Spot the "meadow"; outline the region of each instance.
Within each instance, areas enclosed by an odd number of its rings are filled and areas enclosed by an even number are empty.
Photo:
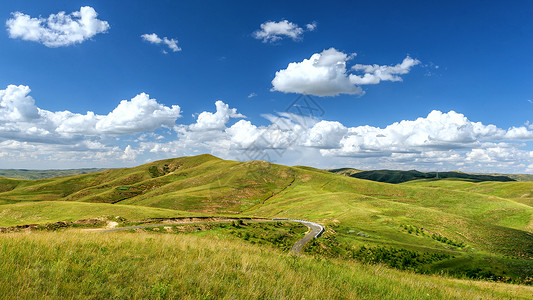
[[[336,259],[326,259],[310,256],[296,257],[269,246],[245,243],[238,239],[212,234],[165,234],[142,232],[131,233],[121,232],[106,234],[70,230],[59,232],[12,233],[0,235],[0,254],[3,258],[0,262],[0,298],[36,298],[45,299],[60,298],[113,299],[117,298],[188,299],[227,299],[244,298],[293,299],[297,298],[316,299],[358,299],[362,298],[383,299],[497,299],[505,298],[529,299],[533,291],[532,287],[483,281],[462,280],[439,276],[421,275],[410,272],[395,270],[382,265],[368,265]]]
[[[243,162],[221,160],[208,154],[159,161],[132,168],[108,170],[94,173],[34,180],[0,178],[0,227],[97,218],[103,220],[120,219],[119,226],[157,219],[188,217],[289,218],[309,220],[324,225],[327,232],[304,248],[302,257],[290,257],[288,250],[302,229],[285,230],[259,225],[237,228],[210,226],[188,232],[166,233],[164,228],[99,235],[71,228],[50,232],[45,231],[2,234],[2,257],[11,257],[19,249],[29,248],[4,267],[6,281],[24,273],[31,288],[49,296],[100,293],[119,298],[123,295],[195,298],[231,298],[232,290],[238,298],[292,298],[296,295],[308,298],[321,298],[318,286],[337,298],[393,298],[395,294],[402,298],[436,297],[441,298],[526,298],[530,295],[533,276],[533,182],[500,182],[450,178],[437,180],[425,179],[393,184],[364,180],[304,166],[289,167],[261,161]],[[235,249],[234,259],[255,258],[249,273],[231,267],[230,258],[214,249]],[[215,271],[198,271],[211,267],[199,260],[200,254],[213,257],[212,262],[222,266],[218,272],[228,277],[207,280]],[[42,261],[47,261],[45,270],[24,261],[42,249]],[[56,286],[48,288],[32,286],[42,278],[56,279]],[[145,257],[150,257],[159,271],[147,270]],[[63,253],[76,250],[79,261],[70,260]],[[172,254],[166,253],[174,244],[187,250]],[[94,262],[91,268],[81,271],[85,261]],[[274,291],[267,290],[269,281],[276,281]],[[118,278],[113,272],[125,272],[127,279]],[[301,278],[291,278],[298,273],[292,269],[297,264]],[[79,283],[80,273],[91,282]],[[103,279],[117,283],[105,288]],[[162,271],[164,281],[153,281]],[[210,242],[211,253],[201,249]],[[190,287],[195,281],[204,282],[196,288]],[[139,268],[141,273],[134,275],[130,269]],[[174,264],[179,261],[183,269],[176,270]],[[113,267],[111,258],[120,263]],[[157,294],[158,286],[165,293]],[[285,268],[282,275],[277,268]],[[334,278],[327,283],[323,278]]]

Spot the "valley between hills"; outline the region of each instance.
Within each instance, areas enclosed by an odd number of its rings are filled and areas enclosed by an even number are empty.
[[[0,294],[0,298],[62,297],[113,298],[316,298],[411,298],[464,298],[468,299],[513,298],[531,299],[533,291],[533,181],[516,181],[510,177],[473,174],[435,178],[430,174],[385,172],[360,174],[369,178],[355,178],[360,171],[352,169],[323,170],[302,166],[291,167],[260,161],[241,162],[225,160],[209,155],[199,155],[158,161],[132,168],[101,170],[84,170],[82,174],[30,180],[0,177]],[[324,227],[323,234],[303,245],[298,256],[289,250],[309,232],[302,223],[271,219],[299,219],[317,223]],[[129,229],[108,232],[102,230],[122,227]],[[269,222],[250,222],[259,219]]]

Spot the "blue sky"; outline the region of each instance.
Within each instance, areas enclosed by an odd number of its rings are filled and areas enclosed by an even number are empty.
[[[290,165],[303,164],[326,168],[348,166],[366,169],[380,168],[498,172],[533,172],[533,75],[533,39],[532,4],[528,1],[446,1],[351,1],[331,3],[271,1],[267,3],[202,1],[12,1],[0,4],[0,16],[5,25],[0,36],[0,168],[59,168],[131,166],[161,158],[208,153],[230,159],[261,158]],[[290,104],[301,94],[309,96],[325,112],[318,119],[285,113]],[[48,17],[64,11],[63,19],[47,22]],[[80,22],[83,14],[91,23]]]

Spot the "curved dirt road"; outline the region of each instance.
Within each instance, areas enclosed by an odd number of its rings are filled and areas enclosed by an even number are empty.
[[[319,224],[312,222],[302,220],[288,219],[273,219],[271,220],[247,220],[242,222],[248,223],[269,222],[285,221],[294,222],[298,222],[308,227],[311,230],[304,237],[296,242],[291,249],[292,253],[299,255],[303,246],[311,240],[311,239],[320,237],[324,230],[323,226]],[[144,228],[165,226],[180,225],[186,225],[208,223],[231,223],[237,220],[221,220],[219,221],[208,221],[186,222],[171,224],[167,223],[161,224],[137,225],[138,226],[121,227],[110,229],[101,232],[111,232],[123,230],[136,229]]]
[[[291,249],[291,252],[295,254],[299,255],[304,245],[314,238],[318,238],[321,236],[324,231],[324,229],[322,225],[312,222],[302,220],[288,219],[272,219],[275,221],[285,221],[298,222],[306,226],[310,229],[310,232],[305,236],[301,239],[296,242]]]

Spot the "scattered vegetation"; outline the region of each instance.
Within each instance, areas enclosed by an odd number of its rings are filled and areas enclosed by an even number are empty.
[[[434,240],[454,246],[462,248],[463,247],[465,247],[465,244],[462,242],[454,241],[438,234],[432,234],[431,236]]]
[[[369,247],[361,246],[359,249],[350,251],[349,254],[351,259],[356,259],[364,263],[383,263],[391,267],[403,270],[413,270],[421,273],[425,273],[423,266],[439,261],[450,258],[451,256],[447,254],[440,253],[420,252],[403,249],[398,249],[390,247]]]
[[[457,241],[452,240],[446,237],[439,234],[434,233],[430,233],[430,237],[433,239],[443,243],[462,248],[466,246],[463,242]],[[409,234],[413,234],[425,236],[426,234],[423,228],[415,227],[417,226],[407,225],[401,225],[401,228],[408,232]]]
[[[416,251],[398,248],[378,246],[376,247],[370,247],[363,245],[359,247],[353,247],[339,242],[335,236],[336,235],[328,234],[320,239],[315,239],[311,242],[305,248],[306,253],[313,253],[330,258],[343,258],[349,260],[357,260],[363,263],[369,263],[374,264],[381,263],[393,268],[404,270],[409,270],[421,273],[429,273],[433,263],[454,257],[449,254],[440,252],[432,252]]]
[[[142,229],[150,232],[171,233],[194,233],[210,231],[215,232],[224,236],[230,236],[238,238],[252,244],[265,245],[269,245],[280,249],[286,252],[289,251],[296,241],[304,237],[307,227],[299,223],[289,222],[261,222],[257,223],[251,222],[245,222],[241,219],[228,223],[204,223],[181,225],[175,225],[146,228]],[[130,231],[135,232],[135,230]]]
[[[496,281],[509,283],[533,285],[533,276],[526,272],[517,274],[512,272],[512,268],[507,267],[504,262],[489,258],[480,259],[466,258],[464,254],[456,252],[446,251],[430,251],[412,250],[388,246],[372,246],[364,245],[357,247],[351,246],[340,242],[334,234],[328,233],[321,238],[312,240],[303,250],[307,253],[316,255],[330,259],[334,258],[341,259],[345,261],[351,261],[355,260],[364,264],[383,264],[395,269],[406,270],[422,274],[437,274],[459,278],[466,278]],[[521,264],[520,268],[526,268],[527,264]]]

